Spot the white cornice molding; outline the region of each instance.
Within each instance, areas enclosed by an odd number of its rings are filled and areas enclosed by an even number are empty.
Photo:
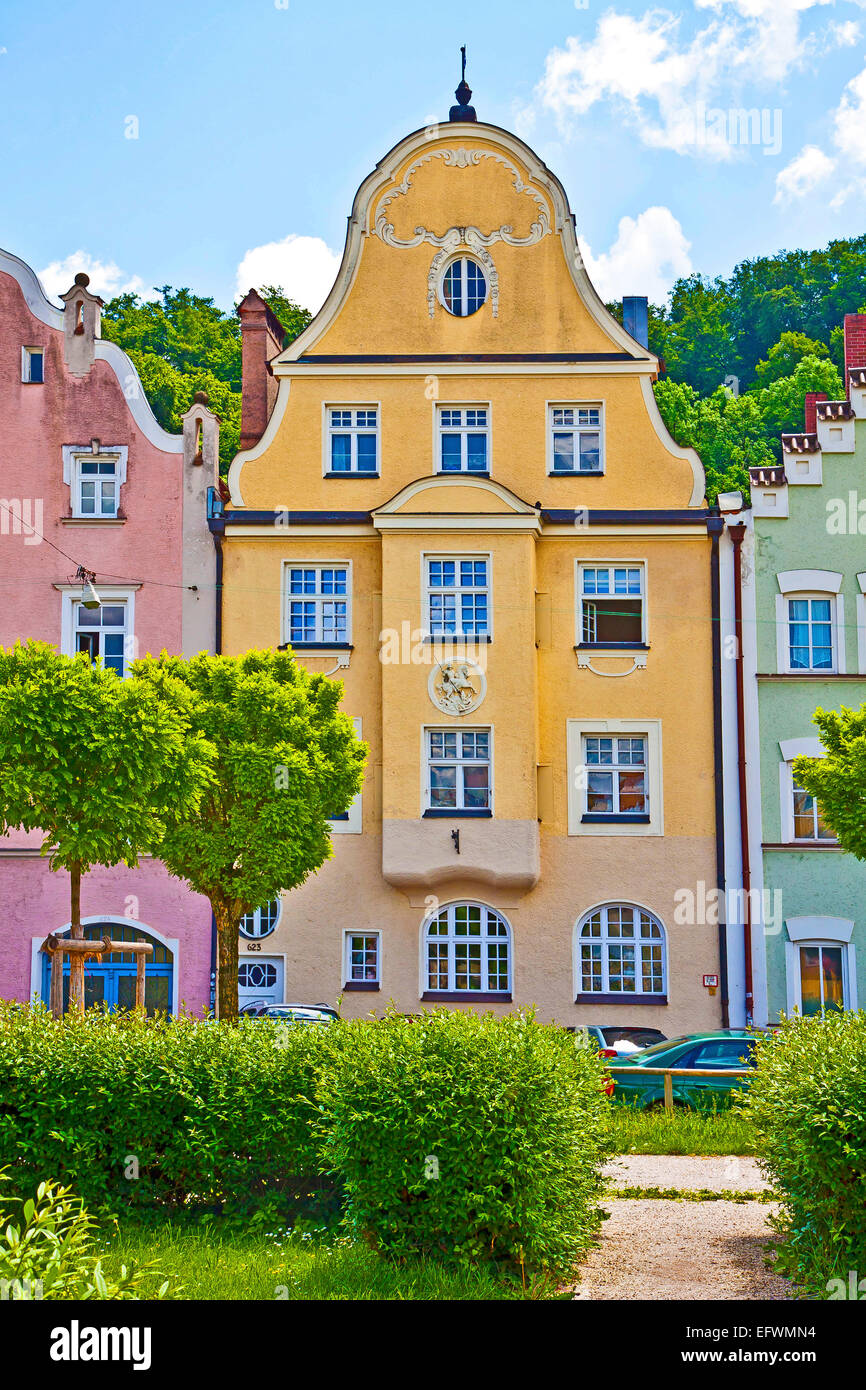
[[[651,381],[645,374],[641,379],[641,386],[648,415],[659,439],[669,453],[687,461],[692,469],[693,487],[689,506],[702,506],[706,492],[706,479],[702,462],[696,450],[677,444],[670,433],[658,408]]]
[[[806,737],[796,739],[780,740],[779,745],[783,761],[787,763],[791,762],[797,757],[801,756],[813,758],[822,758],[826,756],[826,750],[817,737]]]
[[[786,918],[785,923],[790,941],[795,943],[804,940],[825,940],[850,943],[853,934],[854,922],[846,918],[827,916],[799,916]]]
[[[0,270],[16,280],[23,294],[29,309],[41,322],[62,333],[64,322],[64,311],[49,300],[35,272],[22,259],[0,248]]]
[[[840,594],[843,578],[842,573],[815,569],[802,569],[777,573],[777,581],[781,595],[792,593],[815,591],[821,593]]]
[[[437,491],[447,487],[459,487],[470,488],[487,493],[508,505],[511,515],[538,519],[537,510],[503,485],[491,479],[466,473],[438,474],[417,479],[402,488],[384,504],[372,511],[373,525],[378,525],[380,519],[401,514],[401,520],[409,516],[419,519],[428,518],[428,513],[402,513],[401,509],[413,498],[428,490]],[[494,514],[484,512],[485,517],[505,517],[510,514],[498,512]],[[440,509],[433,507],[437,514]]]
[[[400,361],[398,357],[395,361],[374,362],[277,362],[276,358],[271,364],[274,376],[281,380],[333,377],[406,377],[436,375],[441,377],[456,376],[466,379],[500,376],[584,376],[616,375],[639,376],[648,380],[655,374],[656,369],[652,361],[617,361],[583,362],[578,360],[545,362],[520,361],[510,362],[463,361],[443,362],[430,359],[415,361]],[[667,435],[664,441],[672,453],[682,456],[694,451],[683,450]]]
[[[235,455],[229,467],[227,478],[231,505],[236,508],[244,508],[244,503],[241,490],[241,473],[245,463],[258,459],[265,453],[275,439],[285,413],[291,389],[291,381],[283,379],[278,382],[278,394],[263,434],[254,446]]]
[[[577,240],[574,221],[563,186],[527,144],[508,131],[482,123],[456,122],[438,127],[435,139],[447,139],[459,148],[465,142],[487,141],[493,148],[487,157],[496,157],[497,150],[521,164],[527,169],[530,180],[543,190],[554,211],[554,231],[561,239],[567,265],[577,292],[593,319],[611,341],[630,355],[650,357],[648,351],[635,341],[609,313],[588,277]],[[407,136],[390,150],[361,184],[354,199],[342,261],[332,289],[322,308],[311,323],[271,365],[276,367],[296,360],[310,351],[333,323],[354,283],[359,267],[364,238],[377,233],[371,217],[371,208],[376,197],[394,178],[397,171],[415,151],[427,149],[434,156],[428,131],[422,129]],[[657,372],[658,360],[651,356],[651,370]]]

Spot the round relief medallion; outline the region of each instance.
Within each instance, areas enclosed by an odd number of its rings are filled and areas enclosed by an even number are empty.
[[[442,712],[453,715],[463,715],[471,713],[480,706],[487,692],[486,676],[478,664],[471,660],[463,661],[449,661],[438,663],[431,671],[428,682],[428,693],[433,704]]]

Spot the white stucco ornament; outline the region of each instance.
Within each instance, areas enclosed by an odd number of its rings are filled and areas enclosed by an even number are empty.
[[[433,704],[442,712],[453,715],[463,715],[471,713],[479,707],[485,697],[487,689],[486,677],[480,666],[472,660],[452,660],[439,663],[432,669],[428,682],[428,693]]]

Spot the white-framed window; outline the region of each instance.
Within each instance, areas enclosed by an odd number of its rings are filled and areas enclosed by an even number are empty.
[[[666,1001],[666,932],[659,919],[645,909],[630,903],[616,902],[595,907],[579,921],[576,930],[576,994],[579,1001],[591,996],[614,1001],[622,996],[624,1003],[633,996],[658,997],[660,1002]]]
[[[103,447],[96,438],[89,447],[63,446],[63,480],[70,488],[70,508],[72,517],[83,520],[111,521],[121,517],[121,489],[126,480],[128,446]]]
[[[492,731],[488,728],[426,729],[427,778],[426,783],[426,809],[434,812],[475,811],[490,812],[492,808]]]
[[[855,925],[853,920],[826,916],[786,917],[785,924],[788,939],[785,945],[786,961],[787,1011],[813,1016],[832,1008],[858,1009],[856,950],[852,940]]]
[[[660,835],[664,833],[663,817],[661,720],[608,719],[604,720],[567,720],[568,790],[568,834],[615,834]]]
[[[326,472],[334,475],[353,474],[369,476],[378,474],[379,460],[379,405],[358,406],[326,406],[327,430],[326,457]]]
[[[596,817],[649,816],[647,737],[643,735],[613,736],[586,734],[583,738],[583,759],[586,770],[586,815]]]
[[[798,786],[792,775],[792,813],[793,835],[794,840],[833,843],[838,843],[834,834],[824,822],[817,800],[804,788]]]
[[[86,653],[93,663],[99,658],[105,668],[113,670],[122,678],[127,674],[131,642],[128,606],[126,600],[116,601],[109,600],[94,608],[87,608],[83,602],[75,601],[73,605],[73,651]]]
[[[486,556],[426,556],[425,561],[427,616],[427,630],[430,636],[470,640],[489,637],[491,632],[490,559]]]
[[[362,791],[359,791],[346,812],[336,816],[330,817],[330,828],[332,834],[361,834],[363,828]],[[358,738],[362,738],[362,719],[358,717],[352,717],[355,732]]]
[[[846,638],[844,620],[844,598],[841,591],[843,577],[841,573],[821,570],[796,570],[777,573],[779,592],[776,597],[777,643],[777,671],[786,674],[809,674],[844,673],[846,669]]]
[[[40,347],[30,347],[24,346],[22,350],[21,381],[25,383],[44,384],[44,349]]]
[[[116,459],[88,459],[81,456],[77,461],[75,491],[73,506],[74,514],[81,517],[117,517],[119,491]]]
[[[481,308],[487,298],[487,280],[481,265],[470,256],[460,256],[450,262],[445,269],[440,281],[440,298],[443,305],[451,315],[463,317],[473,315]]]
[[[285,562],[285,641],[293,646],[310,645],[348,645],[351,640],[350,612],[351,598],[350,567],[348,563],[327,564],[303,562]]]
[[[549,405],[548,430],[548,470],[550,474],[600,473],[604,471],[603,434],[603,411],[600,403],[554,404]]]
[[[646,567],[644,561],[628,561],[612,564],[589,561],[577,563],[578,609],[578,644],[631,647],[646,645]]]
[[[487,474],[490,467],[490,411],[488,406],[459,406],[437,405],[436,412],[438,443],[437,447],[438,471],[442,473],[468,473]]]
[[[380,933],[376,931],[345,931],[344,936],[344,985],[353,986],[378,987],[381,981],[381,962]]]
[[[512,934],[510,926],[502,915],[484,904],[475,902],[457,902],[442,908],[428,921],[424,931],[424,994],[493,995],[510,996],[512,972]]]
[[[269,936],[275,930],[280,916],[281,906],[280,900],[276,898],[242,917],[239,926],[240,935],[247,939],[256,940]]]
[[[788,640],[788,663],[790,671],[810,670],[832,672],[834,668],[834,595],[799,595],[787,597]]]

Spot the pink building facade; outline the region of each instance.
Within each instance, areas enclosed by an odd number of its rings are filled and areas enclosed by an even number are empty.
[[[31,637],[50,642],[66,653],[85,650],[124,675],[135,657],[166,650],[187,655],[214,650],[216,623],[216,555],[207,524],[207,495],[218,476],[218,420],[199,399],[184,418],[182,436],[169,434],[155,421],[133,363],[119,347],[99,337],[101,302],[80,275],[57,307],[48,300],[34,272],[16,257],[0,252],[0,646]],[[210,903],[170,876],[160,862],[144,858],[137,869],[94,870],[82,882],[82,913],[86,934],[151,940],[155,950],[148,966],[147,1006],[199,1012],[211,999],[212,937]],[[52,872],[39,851],[40,836],[12,834],[0,839],[0,998],[24,1000],[45,995],[44,960],[38,949],[47,934],[69,929],[69,881],[65,872]],[[86,968],[86,1001],[124,1005],[134,992],[134,958],[128,954]],[[83,607],[84,574],[92,573],[100,607]]]

